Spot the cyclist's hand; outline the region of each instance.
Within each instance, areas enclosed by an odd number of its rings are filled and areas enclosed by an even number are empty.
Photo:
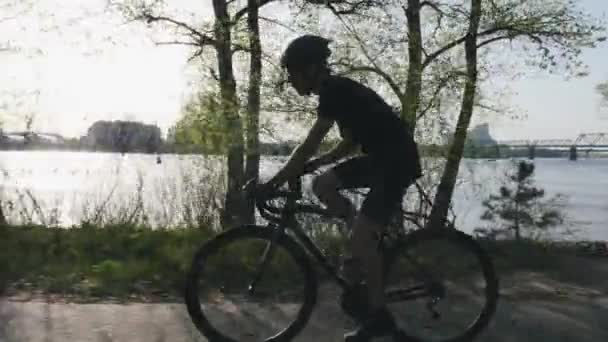
[[[244,192],[247,198],[252,198],[255,194],[257,184],[257,180],[256,178],[252,178],[243,185],[242,189]]]
[[[264,200],[267,199],[277,190],[275,186],[269,182],[265,183],[259,183],[256,187],[256,196]]]

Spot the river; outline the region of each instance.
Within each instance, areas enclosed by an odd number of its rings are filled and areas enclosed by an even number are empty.
[[[101,208],[115,216],[128,216],[132,211],[133,203],[142,203],[148,221],[159,224],[169,224],[183,219],[185,209],[195,202],[210,206],[217,205],[216,201],[209,201],[209,190],[201,191],[196,189],[207,189],[222,173],[220,162],[199,156],[185,155],[162,155],[162,162],[158,164],[155,155],[103,153],[30,151],[0,151],[0,199],[3,199],[5,215],[12,221],[19,221],[27,217],[48,222],[54,220],[61,225],[78,224],[83,218],[95,216],[96,208]],[[545,189],[547,197],[559,193],[566,195],[568,224],[561,228],[573,227],[579,230],[576,239],[608,240],[608,159],[581,159],[574,162],[563,159],[536,159],[535,181],[537,185]],[[481,224],[482,199],[497,191],[506,168],[510,166],[510,160],[497,161],[464,159],[459,170],[459,183],[453,196],[458,228],[468,232]],[[285,158],[264,158],[262,162],[262,175],[267,177],[283,162]],[[42,214],[36,214],[35,207],[39,207]],[[12,208],[7,208],[9,201],[13,203]]]

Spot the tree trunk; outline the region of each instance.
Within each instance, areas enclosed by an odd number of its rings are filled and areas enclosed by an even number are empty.
[[[213,0],[215,23],[214,31],[217,42],[216,48],[218,64],[221,104],[221,109],[226,121],[228,142],[227,155],[227,189],[222,217],[222,226],[227,227],[243,223],[245,218],[243,198],[241,188],[244,183],[244,173],[243,160],[244,149],[242,125],[239,113],[236,92],[236,82],[234,76],[232,63],[231,32],[230,18],[228,13],[226,0]]]
[[[521,240],[520,229],[519,217],[520,215],[520,208],[519,203],[516,202],[515,208],[516,213],[514,229],[515,231],[515,239],[516,241],[520,241]]]
[[[406,10],[407,23],[409,36],[408,47],[409,62],[405,93],[402,102],[402,116],[410,125],[411,133],[414,133],[416,125],[416,120],[420,99],[422,76],[422,43],[421,26],[420,11],[421,7],[420,0],[408,0],[408,6]]]
[[[521,204],[520,206],[521,190],[521,178],[520,180],[518,176],[518,181],[517,188],[515,196],[515,219],[514,226],[515,234],[515,238],[516,242],[521,240],[520,231],[520,212]]]
[[[7,221],[3,212],[2,205],[2,201],[0,201],[0,226],[6,226],[8,224]]]
[[[474,104],[477,80],[477,36],[481,14],[481,0],[471,0],[471,7],[469,27],[465,42],[465,49],[467,68],[467,79],[464,90],[461,110],[459,116],[453,141],[448,154],[448,159],[439,185],[437,191],[427,227],[436,228],[443,227],[447,217],[448,211],[456,181],[463,152],[470,120],[473,113]]]
[[[248,0],[248,16],[247,20],[249,33],[250,53],[250,65],[247,112],[247,142],[246,165],[245,175],[247,180],[252,179],[257,179],[259,175],[260,156],[259,149],[259,126],[260,104],[260,87],[262,68],[262,63],[261,59],[262,55],[259,33],[258,8],[258,0]],[[247,222],[254,223],[255,219],[255,204],[252,198],[247,202],[246,213]]]

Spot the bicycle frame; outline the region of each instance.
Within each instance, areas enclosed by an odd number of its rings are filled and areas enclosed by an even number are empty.
[[[311,239],[305,232],[297,220],[292,216],[290,221],[285,224],[277,226],[276,229],[283,234],[288,235],[284,230],[289,230],[293,232],[297,241],[323,268],[341,287],[346,288],[348,285],[346,279],[340,276],[337,265],[332,264],[321,250]]]
[[[345,278],[340,275],[336,266],[329,262],[327,258],[317,245],[310,239],[298,222],[294,219],[291,224],[278,225],[272,229],[276,229],[276,234],[273,238],[278,239],[287,234],[285,230],[289,230],[294,233],[296,241],[313,257],[342,289],[346,289],[349,285]],[[396,302],[412,300],[420,298],[429,297],[431,294],[426,283],[420,283],[404,289],[391,290],[387,292],[387,302]],[[261,266],[266,265],[267,261],[270,257],[274,248],[274,240],[267,244],[265,253],[262,257]],[[260,277],[263,270],[260,270]]]
[[[308,254],[312,256],[342,289],[346,289],[349,285],[346,279],[340,275],[336,265],[331,264],[325,255],[317,245],[311,240],[295,217],[296,212],[313,213],[318,214],[324,217],[330,218],[334,216],[326,210],[314,205],[306,205],[295,202],[300,196],[297,191],[285,194],[288,203],[280,210],[274,209],[280,214],[280,218],[271,218],[268,226],[275,230],[272,241],[268,243],[261,258],[258,271],[249,289],[253,291],[255,284],[261,278],[264,268],[274,251],[276,241],[286,235],[288,235],[287,231],[293,232],[296,241]],[[392,290],[387,293],[387,300],[390,302],[405,301],[430,296],[432,291],[428,291],[428,283],[430,278],[426,272],[422,272],[427,280],[427,282],[421,284],[417,284],[405,289]],[[417,217],[416,213],[409,213],[412,217],[406,218],[413,221]],[[269,219],[269,217],[264,215],[263,207],[259,207],[261,215]],[[420,268],[418,264],[415,268]],[[295,185],[299,188],[301,185]]]
[[[322,267],[344,291],[349,289],[348,281],[339,274],[338,263],[332,264],[331,259],[314,241],[314,234],[310,235],[305,226],[297,220],[297,213],[311,213],[334,218],[329,211],[319,206],[298,201],[302,196],[299,190],[274,194],[265,198],[248,191],[254,183],[250,180],[245,187],[248,195],[254,195],[255,203],[260,215],[268,220],[268,225],[243,224],[237,227],[233,231],[225,232],[200,248],[193,260],[186,280],[185,297],[188,313],[197,329],[210,340],[235,341],[232,337],[223,334],[214,323],[209,322],[210,314],[202,312],[211,306],[202,304],[198,291],[200,275],[199,267],[205,268],[203,263],[220,248],[235,241],[246,239],[262,239],[265,246],[254,268],[255,273],[248,291],[253,292],[275,252],[280,248],[287,249],[286,253],[291,256],[304,276],[304,280],[297,283],[304,285],[304,302],[291,325],[267,340],[290,339],[297,335],[306,324],[314,308],[319,290],[317,281],[318,269],[310,267],[317,261]],[[396,270],[403,265],[395,262],[397,255],[428,240],[447,237],[472,251],[481,263],[484,279],[489,282],[484,292],[487,303],[471,325],[460,335],[449,340],[469,340],[485,328],[496,309],[496,303],[498,296],[498,281],[488,255],[483,252],[482,248],[462,232],[438,233],[451,231],[444,229],[418,229],[410,231],[403,226],[400,219],[395,230],[386,229],[380,241],[386,243],[386,238],[390,238],[391,245],[381,245],[385,260],[382,273],[386,285],[389,268]],[[399,302],[425,297],[427,308],[435,319],[440,318],[440,314],[434,307],[445,296],[443,282],[432,279],[415,258],[406,252],[405,256],[414,264],[415,283],[407,288],[400,288],[403,279],[408,279],[411,274],[410,269],[396,273],[398,281],[394,289],[384,287],[385,296],[388,303]],[[417,213],[404,213],[401,209],[399,215],[421,227],[418,223],[426,218]],[[286,206],[278,206],[265,201],[276,196],[287,198]],[[395,339],[404,340],[410,337],[400,329]],[[279,300],[292,302],[292,294],[288,292],[286,297],[280,296]],[[275,300],[277,296],[267,296],[266,291],[261,298]],[[354,316],[357,312],[352,312],[342,304],[344,310]],[[224,287],[220,283],[219,291],[224,292]],[[258,249],[244,248],[248,252]]]

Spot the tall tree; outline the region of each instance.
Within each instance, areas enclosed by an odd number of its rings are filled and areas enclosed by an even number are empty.
[[[605,39],[601,35],[606,28],[588,15],[578,9],[574,1],[556,0],[550,1],[532,0],[526,1],[508,0],[471,0],[469,14],[469,30],[465,36],[453,42],[455,47],[460,40],[464,41],[467,66],[467,79],[463,94],[461,108],[453,140],[441,180],[436,193],[429,226],[437,226],[446,219],[449,205],[452,197],[469,125],[473,112],[476,91],[478,64],[478,50],[501,41],[507,40],[512,42],[517,38],[522,38],[535,45],[539,53],[532,62],[543,69],[552,70],[560,70],[560,56],[566,71],[573,75],[584,75],[583,64],[579,58],[583,48],[592,48]],[[447,44],[446,48],[451,49],[453,44]]]
[[[407,19],[408,35],[408,55],[409,57],[407,81],[404,95],[404,99],[402,103],[402,115],[410,125],[413,133],[416,125],[416,118],[418,111],[418,107],[420,100],[423,67],[422,60],[422,46],[421,18],[420,14],[421,8],[421,4],[420,0],[407,0],[407,6],[405,9]]]
[[[248,5],[254,4],[253,8],[247,6],[230,11],[228,6],[234,1],[224,0],[212,0],[214,19],[211,30],[198,29],[206,25],[194,25],[170,16],[154,13],[157,7],[146,5],[130,5],[119,4],[119,7],[127,17],[144,22],[170,24],[188,39],[160,43],[165,44],[182,44],[194,47],[195,51],[191,59],[203,56],[207,47],[212,47],[215,52],[216,66],[212,70],[212,75],[219,86],[219,109],[225,122],[227,150],[227,186],[222,219],[223,226],[230,226],[251,221],[253,208],[247,208],[247,201],[243,198],[241,188],[245,180],[245,144],[243,124],[240,114],[241,108],[237,91],[237,86],[233,64],[233,56],[236,51],[244,50],[243,46],[233,39],[233,31],[243,17],[250,16],[254,19],[248,19],[248,26],[250,30],[257,30],[257,12],[260,7],[271,2],[271,0],[248,1]],[[248,112],[247,142],[252,144],[253,148],[252,153],[248,155],[248,174],[255,174],[259,164],[259,157],[253,156],[256,152],[257,130],[256,117],[259,112],[259,94],[256,101],[256,90],[257,86],[256,75],[261,73],[261,66],[256,60],[261,54],[259,39],[259,33],[254,32],[250,37],[257,37],[251,44],[251,50],[254,55],[251,62],[252,68],[251,75],[254,79],[250,80],[251,88],[249,97]],[[163,1],[155,1],[154,5],[161,5]]]
[[[248,100],[247,105],[247,127],[246,132],[247,142],[247,146],[245,174],[247,179],[257,179],[259,175],[260,158],[259,143],[260,100],[260,91],[262,75],[262,50],[260,38],[259,15],[259,0],[248,0],[247,24],[248,28],[250,65],[249,72]],[[252,223],[255,219],[255,207],[252,198],[247,206],[247,220]]]
[[[224,220],[224,227],[244,222],[244,200],[240,190],[244,182],[244,155],[244,148],[242,124],[239,114],[239,105],[237,101],[236,84],[233,69],[231,19],[228,12],[228,5],[226,0],[213,0],[215,19],[214,29],[216,54],[218,66],[221,103],[221,112],[225,117],[227,125],[228,144],[229,148],[227,157],[228,175],[226,198],[223,216]]]
[[[395,65],[395,61],[378,62],[386,48],[378,49],[375,57],[366,51],[379,39],[354,35],[367,59],[368,65],[357,65],[349,61],[350,70],[378,74],[401,101],[402,115],[411,121],[414,117],[420,119],[433,107],[445,86],[452,86],[451,90],[463,89],[460,110],[443,174],[436,193],[436,199],[432,210],[433,224],[445,219],[454,188],[468,128],[475,107],[481,105],[479,83],[480,71],[489,70],[499,58],[491,47],[523,51],[527,63],[545,70],[562,72],[570,76],[584,76],[584,66],[579,59],[582,48],[591,48],[604,39],[600,35],[605,29],[604,23],[579,9],[574,0],[495,0],[471,1],[466,3],[431,0],[419,1],[415,0],[385,1],[380,6],[377,2],[360,0],[371,6],[353,6],[354,0],[324,2],[306,0],[313,3],[323,2],[338,17],[346,15],[357,15],[357,21],[365,24],[365,17],[370,10],[388,11],[400,6],[404,9],[407,25],[407,35],[402,39],[394,39],[389,46],[394,46],[401,42],[407,42],[407,61],[408,69],[406,82],[398,78],[403,74],[397,70],[385,71]],[[428,86],[426,82],[443,73],[442,81],[436,82],[436,88]],[[339,5],[350,8],[339,13],[334,9]],[[429,68],[435,72],[429,77],[424,77]],[[375,26],[373,32],[386,33]],[[430,10],[424,17],[421,11],[426,8]],[[421,89],[432,89],[430,93],[424,94]],[[402,91],[400,84],[406,83],[406,89]],[[463,51],[465,68],[461,67]],[[400,36],[395,32],[391,32],[390,37]],[[350,24],[349,31],[355,32]],[[523,74],[526,70],[520,66]],[[428,104],[421,104],[425,99]]]
[[[482,13],[481,0],[471,0],[471,7],[469,19],[469,28],[465,40],[465,48],[467,71],[467,80],[463,93],[461,110],[456,127],[455,138],[449,152],[446,166],[437,191],[431,213],[429,224],[430,227],[439,227],[438,223],[443,221],[447,216],[448,210],[456,180],[460,162],[463,153],[467,130],[472,116],[477,83],[477,42],[479,25]]]

